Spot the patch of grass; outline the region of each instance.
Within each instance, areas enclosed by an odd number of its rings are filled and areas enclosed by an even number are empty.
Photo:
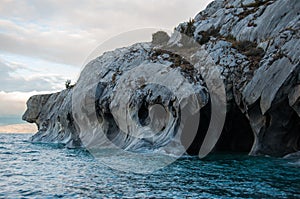
[[[236,39],[236,41],[232,43],[232,47],[238,50],[238,51],[243,53],[243,54],[247,51],[251,49],[256,48],[257,45],[254,43],[249,41],[243,40],[245,41],[237,41]]]
[[[251,14],[256,12],[259,8],[260,6],[264,5],[268,5],[272,4],[272,1],[268,1],[264,2],[260,0],[256,0],[256,1],[250,4],[246,5],[243,5],[242,3],[242,8],[244,8],[244,12],[243,12],[238,15],[239,19],[240,20],[241,20]],[[252,26],[251,23],[250,26]]]
[[[246,41],[247,40],[241,41],[236,40],[236,38],[231,35],[229,35],[223,39],[225,39],[227,41],[231,43],[232,43],[232,47],[234,48],[240,53],[246,56],[248,56],[247,57],[251,64],[250,65],[250,69],[253,69],[258,68],[260,62],[265,53],[263,49],[259,47],[256,46],[258,45],[254,42]]]
[[[245,12],[243,12],[239,14],[238,13],[239,20],[241,20],[253,13],[255,13],[258,9],[259,8],[255,9],[257,8],[253,9],[247,9],[243,11]]]
[[[256,0],[256,1],[250,4],[246,5],[243,5],[242,3],[242,7],[252,7],[257,8],[261,6],[262,5],[266,4],[267,2],[268,1],[264,2],[260,0]]]
[[[250,65],[250,69],[257,69],[259,66],[259,64],[261,60],[265,53],[263,49],[261,48],[255,48],[253,49],[252,49],[246,52],[245,54],[248,58],[251,64]]]
[[[246,56],[263,56],[264,54],[264,50],[260,47],[256,48],[252,48],[248,50],[244,53]]]
[[[155,62],[157,61],[158,57],[164,54],[168,54],[169,56],[170,57],[163,59],[172,62],[171,68],[179,68],[183,75],[187,77],[188,77],[188,79],[194,82],[196,81],[195,78],[196,73],[197,75],[197,71],[191,63],[179,55],[166,50],[160,49],[155,49],[152,53],[150,57],[151,60]]]
[[[211,37],[219,38],[220,36],[219,31],[220,33],[220,28],[217,28],[217,29],[213,27],[214,28],[212,28],[207,31],[201,31],[197,34],[202,36],[201,37],[199,40],[196,41],[201,45],[202,45],[208,42],[209,42]]]
[[[236,40],[236,39],[233,35],[229,34],[227,37],[223,38],[225,40],[232,43],[237,41]]]
[[[265,51],[261,48],[257,48],[257,44],[253,42],[247,41],[235,41],[237,42],[233,43],[233,48],[235,48],[242,54],[246,55],[248,59],[250,62],[250,69],[257,69],[259,65],[259,63],[264,55]]]

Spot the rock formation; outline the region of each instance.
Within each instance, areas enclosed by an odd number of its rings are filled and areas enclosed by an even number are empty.
[[[299,60],[300,50],[300,1],[296,0],[216,0],[210,4],[192,20],[179,25],[176,30],[193,38],[207,52],[217,67],[225,84],[227,107],[227,115],[222,135],[215,147],[215,151],[229,151],[248,152],[252,155],[262,155],[283,156],[300,150],[300,64]],[[166,50],[158,50],[156,39],[155,44],[143,43],[105,53],[88,64],[82,72],[76,86],[55,94],[32,96],[27,103],[28,108],[22,118],[31,123],[36,123],[39,131],[30,139],[34,142],[47,142],[62,143],[70,147],[81,146],[85,136],[78,122],[79,116],[74,115],[74,106],[79,98],[78,89],[84,89],[89,97],[81,98],[80,104],[84,101],[86,110],[79,110],[95,119],[84,124],[91,125],[97,120],[102,128],[106,129],[105,135],[113,142],[128,150],[135,150],[139,148],[157,148],[168,145],[178,127],[175,115],[179,112],[178,105],[173,99],[176,93],[181,95],[191,88],[198,93],[195,107],[201,109],[200,126],[193,142],[188,144],[186,149],[189,154],[197,154],[203,141],[211,115],[211,97],[207,90],[207,84],[201,79],[207,75],[205,71],[196,70],[192,64],[186,59]],[[136,71],[141,64],[150,71],[165,72],[169,74],[166,78],[174,77],[174,89],[169,90],[156,84],[139,87],[133,101],[127,101],[132,105],[130,110],[134,119],[140,123],[142,127],[150,125],[162,132],[149,139],[140,139],[124,134],[125,128],[136,128],[120,122],[117,117],[124,117],[127,113],[120,111],[117,99],[127,95],[118,96],[114,91],[118,89],[122,89],[128,79],[133,77],[127,71]],[[170,120],[150,122],[151,110],[156,103],[161,104]],[[173,70],[158,68],[157,63],[164,64]],[[150,81],[164,81],[164,78]],[[169,40],[175,39],[173,34]],[[90,82],[97,82],[96,86]],[[74,91],[78,97],[74,98]],[[169,45],[173,42],[168,41]]]

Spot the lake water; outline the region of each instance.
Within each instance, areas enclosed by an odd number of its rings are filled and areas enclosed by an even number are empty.
[[[187,198],[300,198],[300,161],[296,159],[288,159],[261,157],[251,157],[241,154],[229,155],[223,154],[213,155],[201,161],[196,157],[185,157],[162,169],[151,174],[141,174],[127,173],[114,170],[100,163],[84,150],[80,149],[67,149],[60,146],[48,144],[32,144],[26,140],[31,136],[27,134],[0,134],[0,198]]]

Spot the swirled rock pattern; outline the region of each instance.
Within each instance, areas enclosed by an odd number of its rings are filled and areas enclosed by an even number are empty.
[[[246,151],[253,155],[262,155],[283,156],[300,150],[300,39],[300,1],[296,0],[216,0],[210,4],[191,21],[180,24],[176,30],[193,38],[206,50],[218,68],[226,86],[227,108],[227,117],[221,138],[214,150],[235,151]],[[28,108],[22,119],[37,124],[39,131],[31,139],[35,142],[48,142],[63,143],[70,147],[81,146],[80,137],[80,129],[72,113],[72,94],[78,87],[91,81],[100,83],[97,88],[100,93],[97,99],[98,107],[101,111],[100,118],[105,116],[108,123],[102,124],[110,126],[111,130],[110,137],[117,142],[124,140],[123,135],[114,134],[117,130],[111,115],[123,117],[125,113],[116,109],[119,104],[114,104],[114,98],[110,97],[114,90],[125,78],[126,71],[132,70],[137,66],[158,63],[177,69],[182,79],[178,79],[178,85],[185,83],[192,85],[199,93],[199,102],[198,106],[202,108],[201,117],[209,114],[209,106],[210,97],[207,91],[206,86],[201,77],[206,75],[206,70],[195,72],[188,62],[167,52],[158,50],[149,43],[143,43],[109,52],[90,62],[82,72],[77,85],[73,88],[67,89],[61,92],[48,95],[40,95],[31,97],[26,104]],[[162,104],[170,101],[172,96],[168,90],[153,87],[149,89],[155,91],[161,90],[162,99],[147,97],[147,92],[140,87],[140,96],[147,99],[147,104],[159,99]],[[152,144],[151,140],[144,140],[144,143],[128,138],[122,147],[136,148]],[[199,150],[203,137],[199,131],[191,147],[195,150]],[[143,123],[147,122],[142,112],[136,111]],[[95,101],[89,102],[87,97],[86,105],[95,106]],[[165,142],[169,137],[162,136],[157,138]],[[156,123],[156,125],[166,128],[163,121],[162,124]],[[209,119],[201,118],[201,121],[209,122]],[[118,124],[122,129],[126,124]],[[101,85],[106,88],[100,92]],[[138,110],[134,105],[132,110]],[[95,115],[99,122],[99,115]],[[166,112],[171,114],[171,109]],[[156,70],[154,67],[148,70]],[[91,90],[91,96],[95,92]]]

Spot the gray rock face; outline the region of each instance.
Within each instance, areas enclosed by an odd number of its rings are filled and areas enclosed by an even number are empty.
[[[84,146],[90,149],[99,148],[113,148],[112,144],[129,151],[152,150],[161,150],[166,153],[183,154],[186,150],[179,146],[179,136],[174,136],[174,132],[177,132],[184,114],[185,107],[189,107],[192,111],[197,111],[207,103],[208,97],[207,89],[201,79],[200,72],[193,69],[189,63],[185,63],[174,54],[156,48],[149,43],[143,43],[105,53],[88,64],[82,72],[75,86],[58,93],[48,95],[32,96],[27,103],[28,108],[22,119],[31,122],[35,122],[38,126],[39,132],[30,139],[34,142],[48,142],[65,144],[69,147]],[[180,150],[174,152],[175,148]]]
[[[28,100],[27,105],[28,108],[24,114],[22,119],[27,121],[31,123],[35,123],[38,128],[38,132],[30,138],[32,142],[56,143],[65,144],[69,147],[77,147],[81,145],[76,129],[75,124],[73,121],[71,103],[72,105],[72,95],[71,88],[57,93],[45,95],[39,95],[33,96]]]
[[[300,34],[300,0],[215,0],[206,9],[198,14],[193,21],[180,24],[176,29],[181,32],[192,36],[207,52],[217,66],[226,85],[227,117],[221,139],[216,146],[216,150],[246,150],[252,155],[262,155],[283,156],[300,150],[300,44],[299,40]],[[28,109],[22,118],[26,121],[37,124],[39,132],[31,138],[35,142],[48,142],[63,143],[72,146],[81,146],[80,138],[84,137],[72,112],[72,96],[76,90],[81,89],[90,90],[93,99],[95,91],[93,87],[85,88],[86,84],[96,86],[90,82],[98,82],[96,90],[102,94],[97,97],[98,110],[105,121],[102,125],[110,125],[110,135],[113,140],[124,148],[131,149],[145,146],[158,147],[164,144],[153,145],[154,141],[146,140],[126,139],[124,134],[117,133],[121,129],[115,128],[113,120],[126,114],[118,109],[118,96],[113,92],[122,85],[126,85],[126,79],[131,78],[126,72],[134,69],[142,64],[146,66],[157,63],[161,63],[174,69],[166,73],[175,73],[183,79],[177,81],[178,85],[185,83],[193,87],[200,95],[199,107],[206,106],[210,98],[205,85],[201,80],[201,76],[205,77],[206,71],[191,72],[192,68],[185,62],[166,52],[158,51],[150,44],[144,43],[106,53],[102,56],[90,62],[82,72],[76,86],[56,94],[33,96],[27,102]],[[170,93],[162,88],[152,87],[147,89],[163,97],[161,104],[168,103],[175,92]],[[172,135],[171,127],[168,132],[157,137],[156,142],[168,142]],[[146,90],[141,89],[138,96],[144,96],[151,103],[158,99],[147,98]],[[95,103],[88,98],[83,99],[93,107]],[[194,145],[201,145],[201,139],[196,139]],[[164,122],[155,124],[164,126]],[[148,69],[156,70],[155,66]],[[127,128],[126,124],[120,124]],[[134,110],[138,112],[137,106]],[[142,105],[142,101],[137,102]],[[205,112],[209,112],[204,108]]]
[[[194,38],[199,40],[199,35],[203,37],[207,33],[212,33],[214,28],[218,33],[209,34],[210,39],[204,45],[208,46],[215,45],[215,40],[226,40],[232,43],[232,47],[237,49],[238,53],[232,52],[232,60],[228,54],[228,50],[211,51],[218,54],[213,56],[218,63],[221,57],[230,58],[231,64],[220,62],[226,74],[230,71],[227,81],[233,81],[228,85],[233,85],[232,90],[235,103],[239,106],[242,111],[248,118],[255,137],[255,140],[251,152],[253,154],[282,155],[299,150],[300,145],[299,106],[299,75],[300,71],[299,60],[300,51],[299,38],[299,28],[300,16],[299,14],[300,2],[295,0],[259,1],[232,1],[216,1],[210,4],[207,9],[196,16],[194,25],[197,29],[194,33]],[[253,43],[253,47],[245,50],[238,44],[247,46],[245,41],[249,41]],[[264,50],[261,55],[258,51],[259,47]],[[238,62],[242,63],[235,65],[233,64]],[[212,40],[213,36],[217,38]]]

